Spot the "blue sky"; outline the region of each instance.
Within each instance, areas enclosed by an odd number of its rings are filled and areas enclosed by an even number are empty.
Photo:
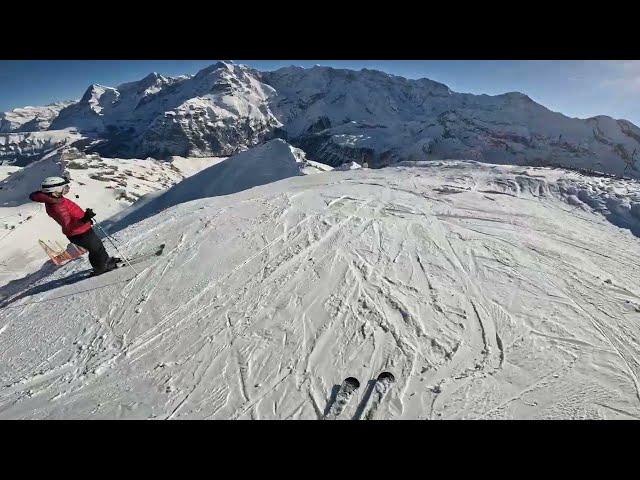
[[[446,60],[428,61],[386,60],[382,61],[266,60],[233,60],[261,70],[270,70],[293,64],[308,67],[317,64],[357,70],[363,68],[377,69],[409,78],[428,78],[444,83],[454,91],[479,94],[484,93],[492,95],[519,90],[549,108],[573,117],[584,118],[600,114],[627,119],[640,126],[640,61],[541,61],[518,61]],[[170,76],[195,73],[216,60],[194,60],[58,61],[0,61],[0,111],[27,105],[44,105],[55,101],[80,98],[90,83],[115,86],[121,83],[140,79],[152,71]]]

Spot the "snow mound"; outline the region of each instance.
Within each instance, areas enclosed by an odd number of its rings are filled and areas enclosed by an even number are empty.
[[[429,168],[438,170],[442,168],[471,169],[478,175],[475,183],[472,187],[463,179],[459,181],[453,178],[449,185],[441,187],[442,192],[455,193],[469,189],[473,189],[485,193],[507,195],[526,198],[555,198],[581,210],[599,214],[618,227],[630,230],[634,235],[640,237],[640,181],[632,179],[621,179],[587,175],[572,171],[542,167],[496,166],[470,161],[436,161],[434,162],[400,162],[398,166]],[[491,173],[488,177],[485,172]]]
[[[600,179],[599,181],[579,179],[564,181],[558,186],[567,202],[580,207],[586,210],[590,209],[600,213],[612,223],[619,227],[629,229],[635,236],[640,237],[640,185],[637,181],[633,182],[611,179]]]
[[[340,171],[349,170],[354,170],[361,169],[362,167],[359,163],[355,162],[351,161],[353,162],[347,162],[337,167],[336,166],[336,170],[342,170]]]
[[[617,228],[595,211],[568,205],[555,186],[569,174],[549,169],[530,169],[459,162],[298,175],[290,159],[281,168],[293,177],[236,193],[179,203],[114,235],[127,255],[148,251],[159,242],[167,245],[162,256],[136,265],[139,275],[126,268],[82,281],[80,272],[89,267],[85,259],[66,265],[32,285],[24,285],[0,308],[0,418],[166,419],[319,419],[326,412],[333,388],[352,375],[364,386],[384,370],[397,378],[374,416],[380,419],[640,419],[640,300],[639,240],[628,231]],[[367,397],[367,388],[359,389],[340,417],[353,419]],[[191,185],[218,194],[217,179],[206,172]],[[176,201],[194,197],[189,188]],[[275,143],[270,146],[284,153],[288,146]],[[260,160],[243,157],[256,169]]]
[[[160,195],[154,195],[142,200],[126,210],[110,219],[107,225],[111,229],[119,229],[153,215],[172,206],[197,199],[231,194],[257,186],[295,176],[319,173],[331,170],[331,167],[307,160],[303,151],[290,146],[283,139],[274,139],[262,145],[238,154],[218,163],[183,181]]]

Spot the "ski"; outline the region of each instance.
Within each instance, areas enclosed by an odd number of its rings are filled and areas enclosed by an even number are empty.
[[[352,377],[344,379],[338,390],[334,400],[329,409],[327,414],[324,417],[324,419],[336,419],[343,411],[353,396],[354,392],[359,388],[360,384],[356,378]]]
[[[117,264],[118,268],[126,266],[129,264],[135,264],[156,256],[161,256],[165,247],[164,243],[156,247],[154,251],[135,255],[131,257],[126,260],[121,259]]]
[[[154,251],[135,255],[129,258],[128,261],[120,259],[118,261],[114,266],[99,274],[97,274],[92,270],[87,270],[81,278],[89,278],[99,276],[109,272],[113,270],[125,267],[130,264],[133,265],[153,257],[162,255],[165,245],[166,244],[162,244],[157,246]]]
[[[113,270],[125,267],[129,265],[136,264],[153,257],[162,255],[165,245],[166,244],[160,244],[154,251],[135,255],[131,257],[126,260],[118,259],[115,265],[103,272],[97,275],[94,271],[89,271],[87,278],[92,277],[99,276],[109,272]]]
[[[364,416],[364,420],[371,420],[376,413],[383,399],[392,386],[395,381],[394,375],[389,372],[382,372],[378,376],[372,389],[371,396],[370,405]]]

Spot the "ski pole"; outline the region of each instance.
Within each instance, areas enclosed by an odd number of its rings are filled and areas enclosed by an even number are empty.
[[[129,266],[135,272],[136,276],[139,274],[130,262],[128,258],[121,253],[115,243],[111,236],[104,231],[100,225],[96,223],[95,225],[105,236],[111,243],[114,247],[118,253],[125,261]]]
[[[99,222],[95,222],[94,225],[98,227],[103,234],[110,239],[112,243],[116,242],[114,243],[120,244],[120,242],[118,241],[102,228],[98,223]]]

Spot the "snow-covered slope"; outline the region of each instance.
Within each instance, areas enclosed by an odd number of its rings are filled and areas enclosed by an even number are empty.
[[[39,269],[49,259],[38,243],[39,239],[59,243],[64,247],[69,242],[61,232],[58,224],[48,217],[42,204],[31,202],[28,198],[29,193],[39,189],[41,181],[48,176],[60,176],[67,170],[71,176],[71,190],[69,197],[84,208],[91,207],[97,214],[97,220],[101,221],[126,208],[145,195],[168,188],[202,169],[219,162],[225,158],[202,158],[191,164],[185,159],[177,159],[170,163],[153,160],[100,158],[96,155],[85,155],[74,149],[64,149],[52,153],[41,160],[14,172],[0,183],[0,286]]]
[[[162,194],[151,196],[112,217],[105,225],[110,228],[121,228],[146,218],[175,205],[201,198],[231,194],[257,186],[295,176],[330,171],[331,167],[307,161],[303,152],[287,144],[284,140],[274,139],[262,145],[238,154],[212,166],[181,182]]]
[[[584,120],[567,117],[538,104],[524,94],[513,92],[495,96],[456,93],[444,85],[427,79],[411,80],[372,70],[355,71],[318,67],[308,69],[289,67],[270,72],[260,72],[242,65],[220,62],[190,76],[167,78],[155,73],[139,81],[112,87],[92,85],[80,101],[65,107],[51,123],[50,129],[75,128],[86,136],[99,137],[103,142],[90,147],[104,156],[168,158],[172,156],[228,156],[278,136],[305,151],[309,159],[333,166],[355,162],[377,167],[398,162],[449,159],[471,159],[493,163],[525,165],[562,165],[573,168],[585,168],[613,174],[640,177],[640,129],[627,121],[600,116]]]
[[[559,170],[490,165],[467,162],[437,162],[379,169],[361,169],[292,177],[232,194],[180,203],[114,234],[129,255],[147,251],[160,242],[168,244],[162,257],[136,265],[139,275],[126,268],[81,281],[78,273],[89,267],[83,258],[30,285],[1,289],[12,296],[0,311],[0,418],[99,418],[316,419],[322,416],[334,387],[349,375],[358,377],[362,386],[342,417],[351,419],[366,394],[366,383],[386,369],[398,380],[380,407],[376,418],[411,419],[498,418],[640,418],[640,300],[639,239],[626,229],[620,229],[590,207],[587,197],[572,205],[568,186],[584,191],[600,182]],[[637,182],[614,184],[610,195],[637,194]],[[207,187],[195,179],[193,187]]]

